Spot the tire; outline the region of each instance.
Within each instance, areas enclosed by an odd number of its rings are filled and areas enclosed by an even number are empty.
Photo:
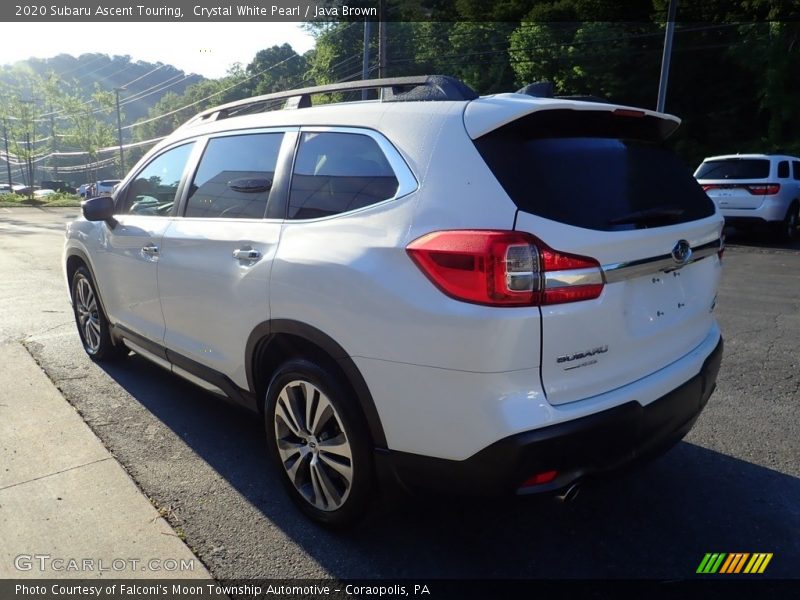
[[[798,204],[795,203],[789,208],[781,226],[782,238],[786,241],[790,242],[798,239],[798,225],[800,225],[800,218]]]
[[[367,430],[362,414],[338,376],[328,367],[302,359],[290,359],[275,372],[266,394],[264,412],[269,454],[275,463],[289,495],[302,512],[315,521],[326,526],[341,528],[353,525],[365,516],[374,494],[374,470]]]
[[[81,342],[86,353],[94,361],[105,361],[117,359],[128,354],[128,350],[122,345],[115,345],[111,337],[109,322],[99,302],[95,284],[89,271],[85,266],[80,266],[73,275],[71,285],[73,311]]]

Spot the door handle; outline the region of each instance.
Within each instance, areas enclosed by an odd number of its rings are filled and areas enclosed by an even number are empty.
[[[150,257],[158,257],[159,253],[159,249],[157,245],[153,244],[150,244],[142,247],[141,252],[143,255]]]
[[[233,251],[233,258],[237,260],[257,260],[261,258],[262,254],[259,250],[254,249],[250,247],[244,247]]]

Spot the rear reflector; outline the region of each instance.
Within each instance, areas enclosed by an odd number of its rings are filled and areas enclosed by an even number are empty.
[[[551,482],[557,477],[558,473],[554,470],[551,470],[538,473],[530,477],[523,482],[520,487],[522,488],[535,486],[540,485]]]
[[[603,287],[602,273],[598,262],[594,259],[553,250],[532,235],[523,232],[490,230],[450,230],[430,233],[412,242],[407,248],[408,254],[427,277],[445,294],[462,301],[493,306],[531,306],[571,302],[596,298],[601,294]]]

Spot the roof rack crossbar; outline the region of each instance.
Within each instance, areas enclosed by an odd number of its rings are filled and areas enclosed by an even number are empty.
[[[185,126],[201,121],[214,121],[239,115],[268,111],[280,101],[285,101],[284,108],[305,108],[311,106],[311,95],[373,89],[385,90],[381,100],[391,102],[414,100],[445,101],[463,101],[472,100],[478,97],[477,93],[459,80],[448,76],[436,75],[425,75],[352,81],[304,88],[268,94],[236,101],[205,110],[186,122]]]

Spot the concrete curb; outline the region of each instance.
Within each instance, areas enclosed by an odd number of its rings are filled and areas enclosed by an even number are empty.
[[[23,346],[17,343],[0,344],[0,529],[0,578],[153,578],[212,579],[207,570],[138,488],[127,473],[63,397]]]

